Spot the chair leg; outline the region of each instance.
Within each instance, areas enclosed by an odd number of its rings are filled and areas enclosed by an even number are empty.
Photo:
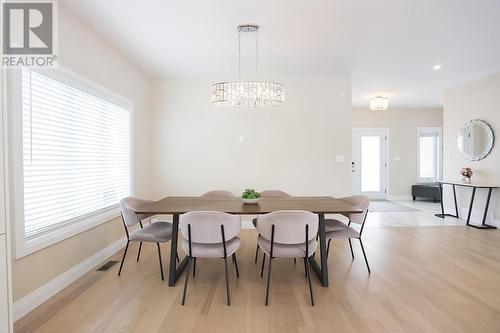
[[[295,265],[296,263],[296,258],[293,258],[294,262]]]
[[[159,243],[155,243],[157,244],[158,252],[159,262],[160,266],[161,278],[163,282],[164,280],[164,276],[162,264],[161,253],[160,247]]]
[[[193,278],[195,277],[196,271],[196,262],[197,258],[195,256],[193,259]]]
[[[231,304],[230,294],[229,287],[228,270],[227,263],[227,259],[225,256],[224,260],[224,264],[225,280],[226,291],[227,301],[227,305],[230,306]]]
[[[304,256],[303,260],[304,264],[304,269],[306,279],[308,277],[308,273],[307,268],[306,258]]]
[[[264,254],[263,252],[262,266],[261,271],[261,275],[260,273],[261,278],[263,277],[264,267],[266,256],[265,252]]]
[[[136,261],[139,262],[141,251],[142,246],[142,242],[140,242],[139,249],[138,248],[138,253]]]
[[[371,272],[367,259],[363,245],[361,238],[359,238],[360,243],[361,247],[364,257],[365,261],[369,274],[371,273]]]
[[[327,249],[327,259],[329,257],[330,245],[331,239],[328,240]]]
[[[254,262],[255,261],[256,264],[258,260],[259,249],[259,245],[257,243],[256,247],[255,258]]]
[[[354,255],[352,245],[351,239],[350,238],[348,239],[351,253],[352,258],[354,261]]]
[[[181,305],[184,305],[185,303],[186,293],[188,284],[189,276],[190,276],[191,260],[193,258],[189,257],[188,258],[187,270],[186,273],[185,280],[183,294],[182,298]]]
[[[237,260],[236,255],[234,252],[232,255],[233,262],[235,267],[237,278],[239,278],[239,273]]]
[[[305,259],[307,263],[306,265],[307,273],[309,288],[310,291],[311,305],[314,306],[314,300],[312,287],[310,274],[310,270],[309,266],[310,264],[308,259],[306,257]]]
[[[176,259],[179,264],[180,260],[178,253],[176,253]]]
[[[127,241],[127,242],[124,252],[121,262],[118,274],[118,276],[120,276],[124,262],[130,242]]]
[[[265,303],[266,307],[268,305],[269,293],[270,286],[271,274],[272,259],[271,257],[269,258],[268,271],[267,283],[266,290],[266,294]]]

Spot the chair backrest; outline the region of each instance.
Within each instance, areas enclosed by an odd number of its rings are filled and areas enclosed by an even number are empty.
[[[127,227],[136,225],[138,222],[154,214],[136,214],[135,212],[140,208],[153,203],[156,201],[135,197],[129,196],[131,197],[125,197],[120,200],[120,207],[123,218],[123,221]]]
[[[358,209],[363,210],[363,213],[359,214],[347,214],[347,216],[351,222],[359,224],[363,224],[365,220],[366,215],[368,211],[370,199],[368,197],[360,195],[354,195],[356,196],[345,197],[340,199],[340,200],[344,201]]]
[[[274,242],[284,244],[300,244],[305,243],[305,226],[309,224],[308,231],[308,240],[314,239],[318,231],[318,223],[319,219],[317,215],[308,211],[292,210],[286,211],[278,211],[258,216],[257,229],[259,234],[266,239],[271,240],[272,232],[272,225],[275,225]]]
[[[288,197],[291,196],[287,193],[283,191],[279,190],[265,190],[260,192],[262,198],[263,197]]]
[[[221,225],[224,226],[225,241],[229,241],[238,235],[241,229],[241,219],[239,215],[233,215],[222,212],[214,211],[193,211],[180,215],[179,219],[181,235],[187,240],[189,239],[188,225],[190,225],[191,233],[191,241],[197,243],[212,244],[214,243],[222,243]]]
[[[205,193],[200,197],[207,198],[219,198],[230,197],[234,197],[234,196],[231,192],[223,190],[214,190]]]

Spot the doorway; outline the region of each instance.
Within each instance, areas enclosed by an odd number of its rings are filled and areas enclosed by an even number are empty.
[[[352,136],[353,154],[352,168],[353,180],[353,192],[358,195],[365,195],[372,199],[386,199],[387,195],[388,167],[388,163],[387,159],[388,153],[388,142],[389,132],[388,128],[353,128]]]

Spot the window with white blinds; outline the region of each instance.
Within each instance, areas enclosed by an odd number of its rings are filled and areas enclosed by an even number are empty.
[[[125,108],[34,71],[22,69],[22,119],[24,211],[25,240],[35,238],[59,228],[105,212],[116,207],[122,197],[129,195],[131,186],[130,147],[130,123],[131,111]]]

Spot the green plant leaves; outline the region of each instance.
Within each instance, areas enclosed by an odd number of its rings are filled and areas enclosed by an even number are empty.
[[[241,196],[241,198],[246,199],[256,199],[260,197],[261,196],[259,192],[258,192],[254,189],[245,189]]]

